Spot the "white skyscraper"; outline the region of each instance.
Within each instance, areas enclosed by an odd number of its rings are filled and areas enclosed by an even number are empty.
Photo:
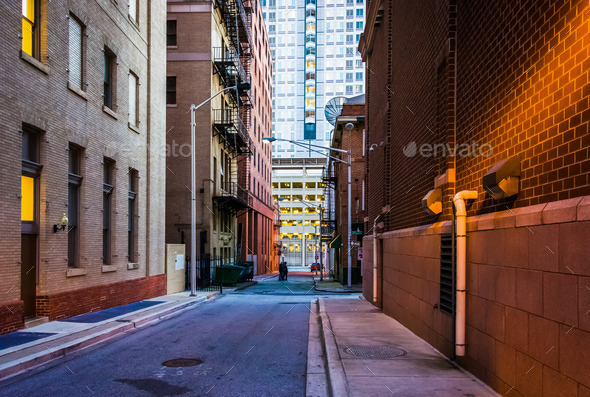
[[[336,96],[353,97],[364,93],[364,67],[357,49],[359,38],[364,28],[365,10],[365,0],[261,0],[267,27],[269,32],[269,41],[274,61],[273,70],[273,133],[276,138],[309,142],[313,144],[330,146],[332,126],[325,120],[324,107],[328,101]],[[318,157],[317,153],[291,143],[278,141],[273,144],[273,157],[278,158],[303,157]]]

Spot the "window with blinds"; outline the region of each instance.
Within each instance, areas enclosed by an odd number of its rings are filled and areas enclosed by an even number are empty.
[[[83,89],[82,82],[82,74],[83,70],[82,66],[83,52],[83,45],[82,40],[83,28],[79,21],[71,15],[69,21],[69,81],[74,85],[82,89]]]
[[[129,124],[134,126],[138,125],[137,115],[138,103],[138,97],[137,93],[138,81],[137,76],[130,72],[129,75]]]

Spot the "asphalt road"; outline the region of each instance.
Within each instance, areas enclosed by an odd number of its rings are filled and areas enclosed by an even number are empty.
[[[311,275],[289,273],[289,281],[268,280],[242,291],[235,291],[186,311],[175,317],[122,335],[98,346],[78,352],[49,364],[42,368],[22,375],[0,385],[0,396],[240,396],[305,396],[308,329],[310,303],[318,293],[314,291]],[[179,358],[203,360],[201,364],[188,367],[166,367],[163,362]]]

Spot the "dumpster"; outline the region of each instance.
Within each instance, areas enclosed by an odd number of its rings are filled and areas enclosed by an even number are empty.
[[[253,278],[253,270],[254,262],[252,261],[245,261],[242,265],[244,268],[239,278],[240,283],[241,282],[254,279]]]
[[[215,283],[235,285],[240,277],[244,268],[244,267],[232,265],[223,265],[225,266],[216,267],[214,273],[214,279]]]

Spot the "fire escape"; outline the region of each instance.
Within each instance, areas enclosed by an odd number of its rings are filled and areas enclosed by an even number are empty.
[[[237,89],[228,90],[228,101],[224,103],[221,109],[213,109],[213,133],[229,152],[238,156],[238,175],[237,180],[228,182],[228,186],[222,187],[221,192],[214,198],[220,208],[224,208],[235,213],[245,210],[252,206],[252,198],[244,182],[250,180],[249,159],[252,143],[249,132],[251,120],[252,102],[250,97],[249,90]],[[250,82],[252,50],[250,31],[254,0],[214,0],[214,5],[219,14],[227,32],[228,43],[221,47],[212,48],[213,71],[219,78],[222,85],[226,88]]]
[[[335,200],[336,182],[335,171],[333,167],[334,163],[329,161],[322,173],[322,180],[324,184],[323,190],[325,201],[325,207],[321,215],[321,235],[325,242],[330,242],[335,236],[336,225],[335,210]]]

